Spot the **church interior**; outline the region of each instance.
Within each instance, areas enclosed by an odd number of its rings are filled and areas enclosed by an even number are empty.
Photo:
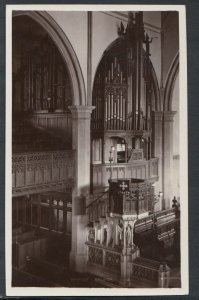
[[[12,283],[12,287],[91,287],[168,288],[181,286],[180,231],[179,138],[179,29],[178,12],[172,11],[80,11],[24,11],[14,10],[12,21]]]

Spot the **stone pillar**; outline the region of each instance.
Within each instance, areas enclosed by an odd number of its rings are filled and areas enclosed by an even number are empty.
[[[172,173],[173,167],[172,169],[173,157],[173,120],[175,113],[176,112],[170,111],[165,111],[163,117],[163,209],[166,209],[171,207],[171,201],[173,197],[172,182]]]
[[[154,126],[153,130],[154,134],[153,136],[154,142],[154,156],[158,158],[159,158],[158,169],[158,174],[159,178],[158,182],[155,185],[155,195],[158,195],[160,191],[161,193],[163,190],[163,183],[162,179],[163,175],[162,173],[163,151],[163,136],[162,138],[163,132],[163,112],[161,111],[154,111],[153,114],[153,126]],[[162,203],[158,203],[158,208],[156,209],[155,207],[155,210],[162,210],[163,207],[163,203],[161,202]]]
[[[70,258],[71,269],[80,272],[84,272],[86,265],[86,248],[85,244],[86,238],[86,227],[87,223],[86,206],[86,196],[89,192],[90,188],[90,125],[91,113],[94,107],[90,106],[72,106],[68,108],[70,108],[72,115],[72,133],[73,149],[76,150],[75,170],[76,178],[75,186],[73,190],[72,201],[72,244]]]

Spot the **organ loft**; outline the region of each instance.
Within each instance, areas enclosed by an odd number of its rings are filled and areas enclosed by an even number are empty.
[[[155,82],[154,73],[150,58],[150,44],[153,40],[144,32],[143,17],[142,13],[137,14],[130,13],[128,23],[125,29],[123,22],[118,29],[118,39],[105,51],[102,59],[98,67],[94,82],[93,103],[95,107],[92,117],[92,147],[93,177],[93,186],[94,188],[101,184],[107,186],[109,178],[126,178],[130,177],[146,179],[154,182],[158,179],[157,160],[154,156],[154,145],[152,129],[154,125],[152,112],[154,111],[157,101],[154,88]]]
[[[174,43],[176,55],[166,60],[164,47],[160,48],[160,39],[164,46],[168,43],[167,22],[177,22],[177,14],[154,13],[158,24],[151,26],[146,19],[153,23],[152,17],[144,12],[122,12],[123,20],[120,13],[111,15],[101,12],[87,12],[78,18],[83,22],[85,16],[88,23],[87,42],[88,50],[82,49],[82,56],[87,53],[87,76],[72,31],[67,32],[78,14],[76,11],[66,19],[67,26],[63,25],[59,12],[53,12],[49,15],[45,12],[17,12],[13,16],[13,98],[12,189],[13,193],[12,208],[13,240],[13,286],[18,285],[23,286],[23,280],[17,284],[17,275],[27,272],[36,285],[47,284],[58,284],[69,287],[85,285],[84,277],[90,280],[89,287],[163,287],[180,286],[170,280],[173,270],[180,270],[180,210],[177,178],[172,181],[173,164],[179,159],[173,153],[173,128],[175,111],[172,106],[172,92],[178,100],[178,89],[175,85],[178,74],[178,43]],[[104,34],[103,48],[96,39]],[[102,32],[98,32],[97,21],[103,28]],[[163,68],[170,60],[171,69]],[[107,44],[105,32],[109,37]],[[83,86],[87,81],[87,89]],[[161,38],[161,32],[166,33]]]

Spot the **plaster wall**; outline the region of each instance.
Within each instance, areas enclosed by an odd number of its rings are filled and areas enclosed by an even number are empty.
[[[168,72],[173,61],[175,57],[179,50],[179,31],[178,16],[178,12],[172,11],[174,12],[163,12],[162,15],[162,77],[163,83],[165,86]]]
[[[179,176],[179,162],[180,158],[179,153],[179,124],[180,120],[179,115],[179,75],[177,75],[175,83],[172,98],[172,110],[175,111],[176,111],[176,113],[174,117],[173,130],[173,170],[172,174],[173,180],[172,179],[173,185],[173,195],[177,197],[177,199],[180,195]]]
[[[85,87],[86,87],[87,77],[87,12],[76,12],[56,11],[49,11],[48,13],[50,14],[61,28],[69,40],[77,56],[83,75]]]

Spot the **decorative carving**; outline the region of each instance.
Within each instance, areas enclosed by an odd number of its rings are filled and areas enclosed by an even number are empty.
[[[118,240],[118,245],[121,246],[123,245],[123,236],[124,230],[123,225],[120,221],[120,219],[117,226]]]
[[[113,269],[117,271],[120,271],[121,262],[121,258],[120,254],[118,254],[111,252],[106,251],[105,260],[105,266],[108,268]]]
[[[90,242],[94,242],[95,240],[95,230],[93,229],[89,229],[88,232],[88,241]]]
[[[88,246],[88,260],[89,262],[101,265],[103,264],[103,250],[95,247]]]
[[[157,271],[140,265],[132,264],[132,277],[143,279],[149,281],[158,281],[158,269]]]
[[[28,154],[26,155],[27,159],[27,171],[35,171],[39,170],[48,169],[52,168],[52,161],[51,154],[47,153],[36,153],[32,154]]]
[[[40,189],[40,184],[42,183],[45,190],[45,184],[50,184],[51,188],[55,185],[64,184],[71,187],[74,186],[74,151],[70,150],[68,151],[41,152],[22,154],[17,154],[13,155],[12,160],[12,172],[17,175],[14,176],[18,177],[18,173],[23,173],[25,177],[27,172],[33,172],[40,171],[40,177],[42,178],[39,183],[33,182],[28,187],[24,186],[19,188],[13,187],[13,192],[23,193],[23,189],[29,189],[33,188],[33,190]],[[47,182],[43,176],[43,170],[49,170],[49,174],[51,174],[51,170],[53,170],[53,168],[57,168],[61,169],[66,168],[68,171],[64,178],[60,176],[55,180],[51,175]]]
[[[26,164],[26,156],[24,155],[18,154],[20,155],[14,155],[12,158],[12,173],[19,172],[25,172]]]
[[[126,242],[126,247],[131,247],[132,241],[132,229],[129,223],[126,228],[125,234]]]

